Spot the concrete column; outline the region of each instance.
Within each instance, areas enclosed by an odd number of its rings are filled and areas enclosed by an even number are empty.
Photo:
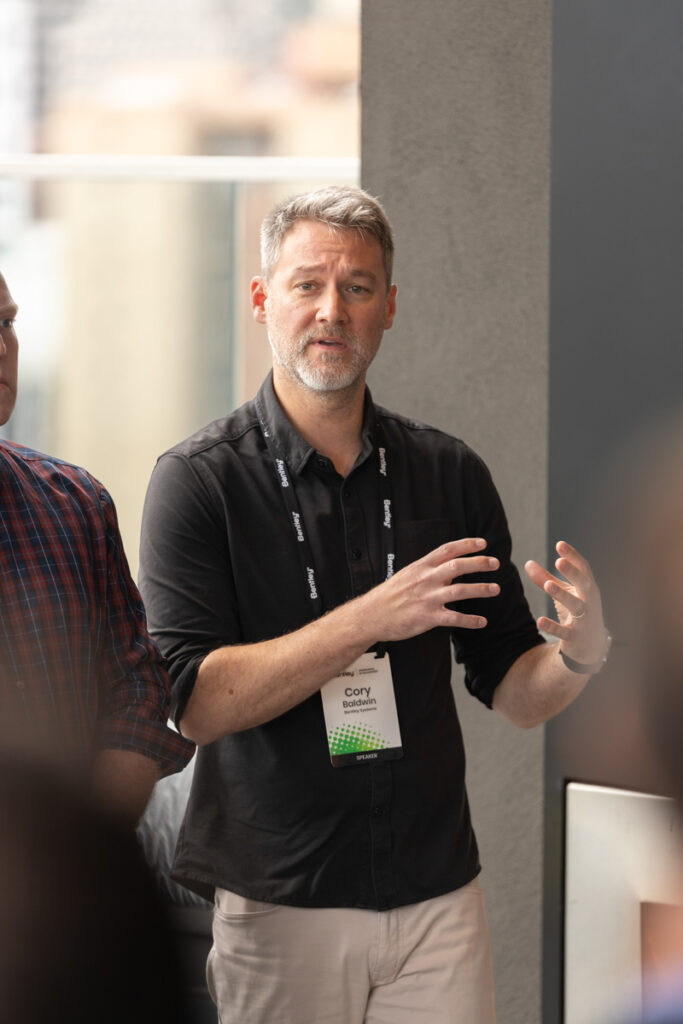
[[[369,380],[377,401],[462,437],[484,457],[492,472],[507,510],[518,565],[531,556],[545,561],[547,504],[548,250],[551,0],[365,0],[362,17],[362,184],[384,201],[397,233],[398,316]],[[468,755],[468,786],[482,857],[492,931],[500,1024],[535,1024],[541,1020],[541,983],[544,730],[518,731],[469,698],[457,674],[455,686]],[[541,613],[543,599],[530,594],[535,615]]]

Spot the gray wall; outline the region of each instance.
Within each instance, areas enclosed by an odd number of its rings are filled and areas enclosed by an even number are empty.
[[[530,557],[544,559],[546,546],[548,269],[550,2],[535,0],[365,0],[362,17],[362,175],[363,185],[383,199],[397,232],[398,316],[370,378],[376,400],[465,438],[488,462],[507,508],[518,565]],[[541,1018],[542,874],[543,841],[543,729],[519,732],[466,696],[458,678],[456,690],[468,755],[468,784],[482,856],[493,940],[500,1024],[536,1024]],[[542,598],[532,597],[536,615],[542,611]]]

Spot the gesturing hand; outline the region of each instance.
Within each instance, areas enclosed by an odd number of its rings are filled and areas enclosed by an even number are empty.
[[[489,572],[499,568],[499,560],[480,553],[487,546],[483,538],[470,538],[446,543],[405,567],[385,582],[368,593],[365,597],[372,606],[367,613],[373,615],[379,640],[395,640],[406,639],[438,626],[475,629],[485,627],[488,621],[482,616],[462,613],[445,607],[450,603],[475,598],[492,597],[499,593],[499,584],[461,582],[461,577],[474,573]]]
[[[565,579],[558,579],[533,560],[525,563],[525,570],[530,579],[553,599],[558,621],[542,616],[536,621],[539,629],[559,638],[563,652],[580,663],[591,664],[601,659],[605,649],[606,631],[603,618],[601,596],[589,563],[578,551],[566,542],[561,541],[555,546],[559,556],[554,566]]]

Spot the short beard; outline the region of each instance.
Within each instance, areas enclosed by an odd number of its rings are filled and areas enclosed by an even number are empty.
[[[364,377],[368,367],[365,360],[359,355],[357,347],[353,344],[355,340],[354,336],[340,330],[326,332],[328,336],[335,337],[351,344],[351,361],[337,366],[336,361],[341,361],[338,354],[333,351],[322,353],[320,364],[314,365],[307,361],[305,356],[308,344],[318,335],[312,334],[300,340],[298,351],[285,358],[277,351],[269,337],[269,341],[274,360],[294,379],[299,381],[310,390],[319,393],[340,391],[351,387]]]

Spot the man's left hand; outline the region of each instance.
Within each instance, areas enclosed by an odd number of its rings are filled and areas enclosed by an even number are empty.
[[[554,576],[535,561],[529,560],[524,567],[529,579],[553,598],[557,620],[544,616],[537,620],[538,629],[559,639],[563,653],[581,664],[591,664],[599,661],[605,652],[606,634],[600,592],[588,561],[574,548],[562,540],[555,546],[559,556],[555,563],[555,567],[564,579]]]

